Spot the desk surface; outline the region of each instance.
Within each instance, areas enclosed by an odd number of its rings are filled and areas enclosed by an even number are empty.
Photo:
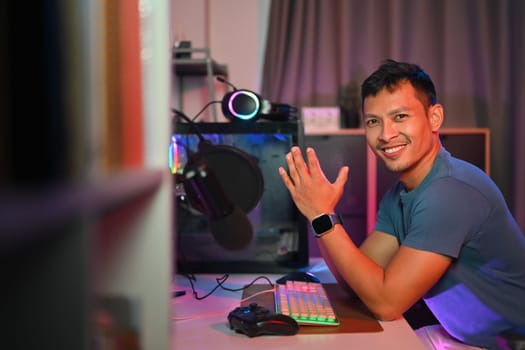
[[[330,350],[347,349],[365,349],[369,350],[380,349],[425,350],[423,346],[407,322],[402,318],[394,321],[380,322],[383,331],[370,333],[312,334],[299,334],[292,336],[262,336],[250,338],[242,334],[236,333],[229,328],[227,321],[227,314],[240,303],[242,291],[232,292],[218,289],[211,295],[203,300],[197,300],[193,297],[189,281],[183,276],[177,275],[173,291],[186,290],[186,295],[173,299],[172,344],[172,349],[212,349],[217,350],[248,349],[252,350],[261,349],[299,349],[304,350],[313,349],[318,350],[325,346],[330,346]],[[197,276],[197,280],[193,283],[200,297],[211,291],[220,275],[203,274]],[[224,285],[231,289],[237,289],[261,275],[245,274],[231,274]],[[334,283],[334,279],[324,263],[315,259],[309,270],[319,277],[323,283]],[[266,274],[272,283],[282,275]],[[181,320],[177,319],[192,316],[198,317]],[[266,283],[263,279],[257,283]]]

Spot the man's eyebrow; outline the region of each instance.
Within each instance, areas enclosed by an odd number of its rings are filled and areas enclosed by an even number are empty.
[[[387,112],[386,115],[389,116],[395,115],[400,113],[404,113],[411,110],[409,109],[411,108],[404,106],[399,106],[401,107],[397,107]],[[372,118],[370,117],[376,118],[380,118],[380,116],[374,113],[369,112],[364,114],[364,117],[367,117]]]
[[[410,108],[404,106],[400,106],[388,112],[387,115],[395,115],[410,110]]]

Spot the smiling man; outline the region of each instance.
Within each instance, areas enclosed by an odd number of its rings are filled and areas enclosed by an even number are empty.
[[[295,147],[286,155],[288,170],[278,169],[283,181],[298,208],[312,224],[323,258],[340,284],[352,290],[380,320],[391,320],[399,317],[421,297],[439,321],[439,325],[424,327],[416,332],[430,349],[460,349],[497,348],[497,336],[503,331],[525,325],[525,238],[508,209],[502,194],[490,177],[473,165],[453,157],[440,143],[439,131],[444,119],[444,109],[437,101],[434,83],[418,65],[388,60],[364,81],[361,90],[366,138],[369,146],[389,170],[398,174],[399,179],[380,202],[375,228],[359,248],[355,245],[345,230],[335,210],[348,178],[349,167],[342,167],[334,183],[328,181],[312,148],[306,148],[306,162],[299,148]]]

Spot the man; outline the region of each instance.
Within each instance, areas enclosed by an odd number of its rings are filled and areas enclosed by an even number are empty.
[[[399,317],[422,297],[441,324],[417,331],[430,348],[434,338],[438,337],[436,344],[446,341],[460,348],[497,348],[497,336],[501,331],[525,324],[525,238],[510,213],[499,189],[485,173],[476,167],[453,157],[441,145],[438,133],[444,119],[443,107],[436,102],[436,92],[430,77],[416,65],[388,60],[363,83],[361,91],[364,127],[368,145],[390,170],[398,174],[399,182],[393,186],[380,202],[375,228],[359,248],[349,237],[334,210],[342,195],[349,171],[349,167],[342,167],[335,181],[331,183],[326,179],[314,150],[306,148],[306,162],[297,146],[286,155],[289,174],[281,167],[279,172],[297,207],[313,225],[322,256],[339,283],[352,289],[380,320],[391,320]]]

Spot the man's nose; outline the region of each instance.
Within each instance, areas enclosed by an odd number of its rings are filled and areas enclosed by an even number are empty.
[[[399,133],[394,123],[386,119],[383,123],[380,136],[381,141],[385,142],[389,142],[389,141],[398,136]]]

